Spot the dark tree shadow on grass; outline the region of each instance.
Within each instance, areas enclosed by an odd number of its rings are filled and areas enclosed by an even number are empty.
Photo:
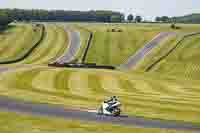
[[[7,32],[6,31],[16,28],[16,25],[9,25],[5,26],[0,26],[0,35],[7,34]]]

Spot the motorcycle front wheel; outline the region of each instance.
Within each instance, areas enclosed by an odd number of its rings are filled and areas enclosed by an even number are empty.
[[[116,116],[120,116],[121,112],[120,108],[115,108],[113,111],[113,115]]]

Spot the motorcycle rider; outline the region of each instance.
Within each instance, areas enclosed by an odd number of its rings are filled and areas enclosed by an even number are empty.
[[[112,112],[112,108],[113,110],[112,105],[113,105],[117,103],[118,102],[118,98],[116,96],[112,96],[109,100],[105,101],[103,101],[109,105],[106,109],[107,111]]]

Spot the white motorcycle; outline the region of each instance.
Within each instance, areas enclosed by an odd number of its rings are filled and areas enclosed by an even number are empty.
[[[117,101],[113,104],[108,103],[110,102],[105,102],[105,100],[101,105],[101,106],[98,110],[98,114],[101,115],[105,115],[116,116],[120,116],[121,112],[120,105],[121,107],[121,103],[118,101]]]

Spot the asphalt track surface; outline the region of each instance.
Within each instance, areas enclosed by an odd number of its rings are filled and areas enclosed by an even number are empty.
[[[75,56],[78,52],[80,48],[80,33],[76,31],[73,31],[69,30],[66,26],[65,29],[69,36],[69,45],[70,43],[68,50],[69,51],[67,51],[59,58],[54,62],[56,62],[60,64],[67,63],[71,62],[70,61],[74,60]]]
[[[132,127],[139,126],[137,127],[150,128],[161,128],[166,129],[185,130],[189,130],[200,131],[200,125],[195,125],[190,123],[182,122],[169,121],[159,120],[152,120],[140,117],[130,116],[123,116],[119,117],[105,116],[97,115],[95,110],[80,110],[64,108],[64,107],[56,105],[42,104],[36,104],[29,102],[27,102],[10,98],[4,96],[0,96],[0,111],[5,111],[17,113],[22,114],[27,114],[35,116],[40,116],[55,117],[68,119],[72,119],[86,121],[97,122],[106,123],[110,123],[118,125],[123,125]],[[77,49],[80,44],[80,36],[78,32],[71,32],[71,43],[70,48],[71,46],[70,54],[66,54],[60,59],[61,63],[62,61],[71,60],[73,55],[75,54]],[[173,33],[162,33],[158,36],[146,46],[144,52],[145,55],[146,53],[145,51],[149,51],[150,47],[151,49],[157,45],[164,37],[175,34]],[[13,68],[1,67],[0,68],[0,72],[4,72],[6,71],[13,70]],[[74,46],[71,45],[76,45]]]
[[[128,116],[115,117],[109,116],[97,115],[95,112],[76,110],[64,108],[61,106],[54,105],[40,104],[34,104],[29,102],[25,102],[10,98],[1,96],[0,99],[0,111],[4,111],[13,112],[21,114],[26,114],[36,116],[41,116],[54,117],[67,119],[80,120],[94,122],[106,123],[110,123],[118,125],[132,126],[134,127],[139,126],[137,127],[152,128],[175,129],[178,130],[189,130],[200,131],[200,127],[199,125],[195,125],[188,123],[181,122],[181,123],[169,121],[149,120],[140,117]]]
[[[131,56],[126,64],[122,64],[120,67],[120,68],[125,69],[130,69],[136,66],[137,63],[141,60],[154,48],[159,45],[162,40],[169,36],[172,36],[176,34],[175,32],[163,32],[159,34],[153,39],[142,48],[138,51],[135,55]]]
[[[10,69],[6,67],[0,67],[0,73],[6,71],[8,71]]]

